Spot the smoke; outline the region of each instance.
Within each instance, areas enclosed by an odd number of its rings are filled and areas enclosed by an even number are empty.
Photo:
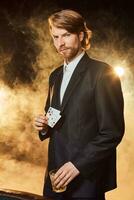
[[[37,12],[35,12],[28,17],[22,17],[22,14],[13,17],[6,12],[2,16],[1,20],[3,31],[7,33],[7,35],[5,35],[0,32],[0,74],[0,187],[28,191],[40,194],[42,193],[43,180],[45,168],[47,164],[47,147],[48,141],[40,142],[38,138],[38,133],[34,130],[33,123],[34,117],[39,113],[44,113],[44,105],[46,98],[48,86],[48,77],[52,70],[54,69],[62,63],[62,59],[58,56],[54,48],[48,31],[47,18],[49,11],[44,12],[42,7],[42,13],[39,12],[41,8],[39,7]],[[118,149],[118,182],[119,188],[111,194],[108,194],[108,199],[123,199],[132,200],[133,193],[131,188],[134,187],[133,179],[134,175],[133,171],[134,161],[132,149],[133,143],[133,133],[134,127],[133,122],[134,116],[133,99],[134,95],[133,58],[133,49],[130,41],[124,37],[123,29],[121,25],[117,28],[118,21],[112,13],[105,12],[101,12],[97,14],[92,12],[88,20],[93,33],[91,48],[87,53],[92,57],[105,61],[114,67],[118,65],[123,67],[125,70],[125,75],[121,79],[121,80],[125,103],[125,110],[126,132],[123,140]]]
[[[43,185],[44,173],[47,162],[47,147],[48,141],[41,143],[38,137],[38,133],[33,129],[33,121],[35,116],[39,113],[44,113],[44,104],[46,99],[48,83],[48,77],[51,71],[57,66],[53,64],[55,63],[59,64],[61,59],[59,57],[59,63],[53,47],[51,43],[50,38],[45,20],[41,20],[40,18],[32,17],[26,20],[18,20],[10,18],[6,12],[5,17],[7,26],[5,25],[7,31],[8,28],[9,36],[12,32],[12,38],[9,37],[6,47],[4,42],[3,42],[0,54],[1,61],[0,62],[0,135],[0,187],[33,192],[36,193],[41,194]],[[14,41],[10,41],[11,38]],[[8,45],[10,49],[7,49]],[[34,180],[36,180],[34,184]]]
[[[12,189],[22,191],[27,191],[33,193],[41,194],[42,193],[43,181],[44,177],[43,179],[44,170],[46,170],[40,166],[36,166],[33,164],[26,162],[19,162],[6,156],[2,155],[0,157],[0,170],[1,174],[0,179],[0,187],[6,189]]]

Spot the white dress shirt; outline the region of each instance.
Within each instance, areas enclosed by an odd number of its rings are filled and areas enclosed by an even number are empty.
[[[63,97],[65,93],[66,89],[68,85],[72,75],[77,65],[83,56],[84,56],[85,52],[83,51],[81,54],[74,59],[68,64],[67,65],[65,61],[64,63],[63,70],[63,77],[60,90],[60,103],[62,103]]]

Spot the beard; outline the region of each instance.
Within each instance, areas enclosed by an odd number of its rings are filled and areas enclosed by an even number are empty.
[[[60,55],[62,55],[65,60],[69,61],[73,59],[78,53],[80,50],[79,48],[65,47],[61,47],[58,51]]]

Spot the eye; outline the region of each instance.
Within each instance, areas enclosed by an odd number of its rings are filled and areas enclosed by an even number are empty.
[[[53,34],[53,39],[58,39],[58,36],[54,35]]]
[[[66,33],[65,36],[69,37],[71,34],[70,33]]]

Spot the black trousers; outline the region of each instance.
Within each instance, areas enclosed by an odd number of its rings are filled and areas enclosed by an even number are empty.
[[[66,199],[64,198],[65,199],[61,198],[63,199],[56,198],[51,200],[107,200],[104,198],[99,197],[101,198],[96,197],[98,198],[76,198]]]
[[[105,198],[105,194],[98,197],[92,198],[71,198],[61,197],[57,197],[51,200],[107,200]]]
[[[107,200],[104,198],[99,197],[101,198],[96,197],[98,198],[75,198],[67,199],[69,198],[65,199],[66,198],[62,199],[64,198],[61,199],[57,198],[51,199],[54,200]]]

